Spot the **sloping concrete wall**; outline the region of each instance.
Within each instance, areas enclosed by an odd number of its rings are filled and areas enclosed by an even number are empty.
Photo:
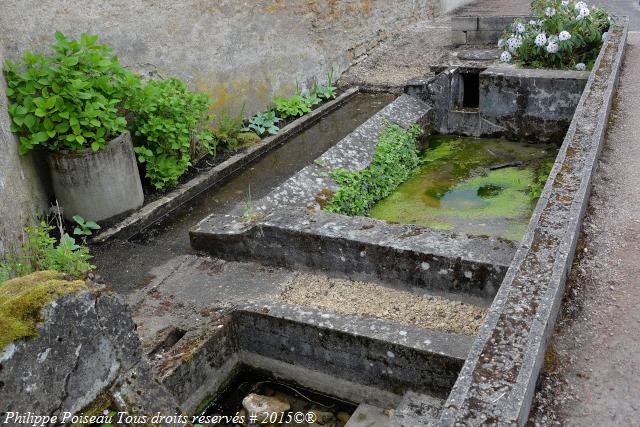
[[[31,155],[19,157],[17,137],[10,132],[11,120],[7,110],[6,83],[4,74],[0,74],[0,259],[5,251],[15,251],[19,243],[19,239],[24,225],[31,222],[46,209],[48,200],[44,186],[37,172],[38,161]],[[0,46],[0,63],[3,63],[3,54]]]

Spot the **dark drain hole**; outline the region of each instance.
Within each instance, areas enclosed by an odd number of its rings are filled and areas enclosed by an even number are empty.
[[[149,357],[152,358],[159,354],[165,352],[175,345],[186,333],[186,331],[176,327],[172,327],[166,332],[165,336],[156,346],[149,354]]]

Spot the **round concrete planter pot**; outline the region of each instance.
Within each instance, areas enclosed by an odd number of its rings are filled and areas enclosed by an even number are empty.
[[[142,206],[144,199],[140,178],[129,131],[112,140],[103,150],[94,152],[90,149],[72,153],[66,152],[50,153],[47,158],[51,173],[53,188],[57,199],[64,212],[64,217],[70,219],[75,215],[79,215],[88,220],[101,221],[116,217]]]

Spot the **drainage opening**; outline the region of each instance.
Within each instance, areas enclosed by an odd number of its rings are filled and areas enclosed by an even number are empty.
[[[178,343],[178,342],[187,332],[179,328],[171,327],[164,332],[164,337],[161,338],[160,341],[152,350],[148,355],[150,358],[154,358],[157,355],[161,354],[165,352]]]
[[[462,82],[462,94],[463,92],[462,107],[465,108],[478,108],[479,106],[480,91],[479,78],[479,73],[461,73]]]

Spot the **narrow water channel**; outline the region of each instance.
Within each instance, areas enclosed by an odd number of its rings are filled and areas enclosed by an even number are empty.
[[[173,257],[191,252],[188,233],[189,228],[208,215],[214,213],[224,213],[230,211],[237,203],[247,203],[248,197],[255,201],[267,194],[274,188],[308,164],[393,100],[395,96],[386,94],[357,94],[342,107],[328,115],[310,128],[295,136],[283,145],[277,148],[222,185],[206,191],[173,213],[165,220],[149,228],[142,233],[126,241],[115,240],[92,248],[93,260],[97,267],[97,271],[114,290],[121,292],[128,292],[143,279],[149,270],[164,263]]]

